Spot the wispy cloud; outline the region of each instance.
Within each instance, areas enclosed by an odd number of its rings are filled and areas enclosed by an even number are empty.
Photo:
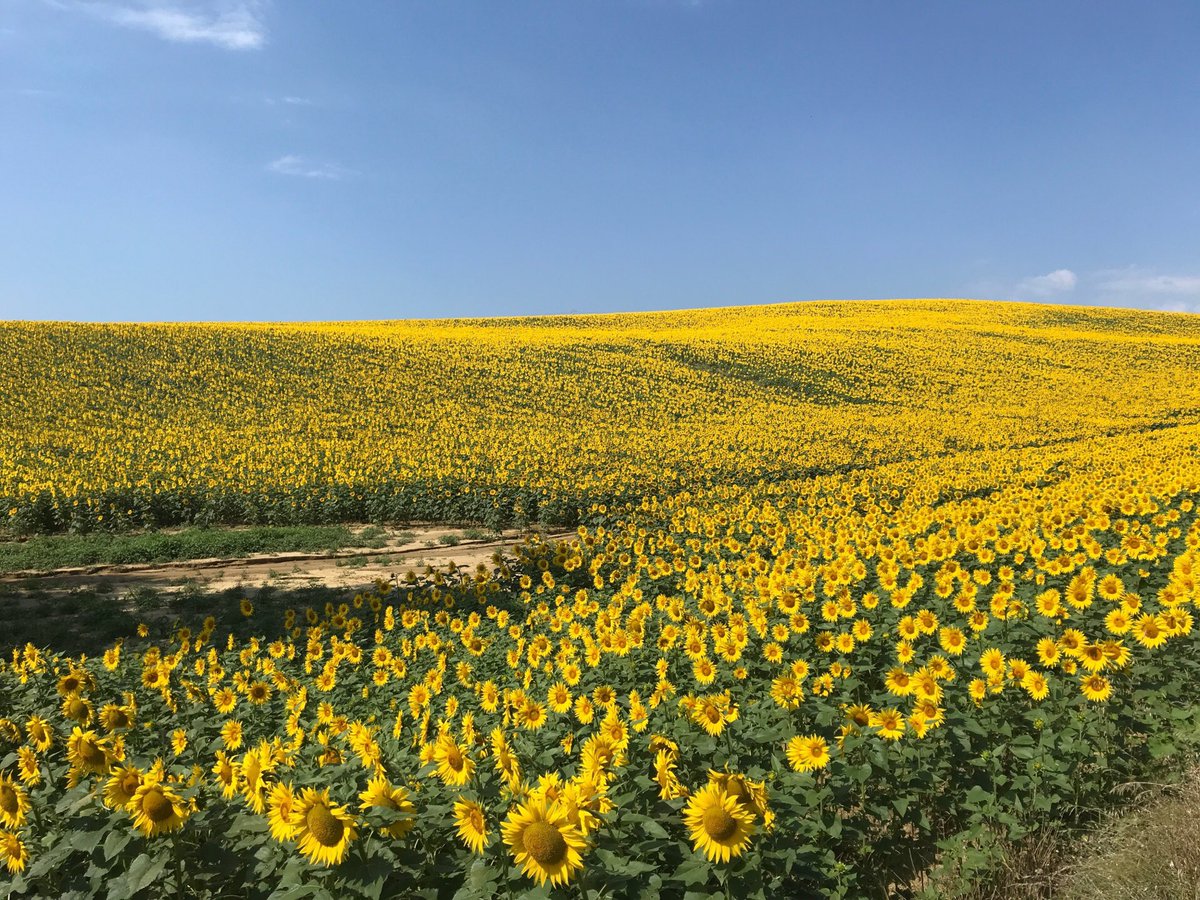
[[[267,170],[275,174],[314,179],[339,180],[357,173],[336,163],[315,161],[297,155],[287,154],[267,164]]]
[[[1073,291],[1078,283],[1078,276],[1070,269],[1062,268],[1046,274],[1024,279],[1017,286],[1017,291],[1040,297],[1047,297]]]
[[[309,98],[295,95],[290,95],[281,97],[269,96],[263,97],[263,102],[268,106],[280,105],[295,106],[299,107],[315,105],[315,101]]]
[[[149,32],[168,41],[184,43],[205,43],[231,50],[247,50],[262,47],[266,40],[265,12],[266,0],[124,0],[118,3],[111,0],[45,0],[59,9],[83,12],[116,25]]]
[[[1133,303],[1170,311],[1200,312],[1200,275],[1186,274],[1166,274],[1141,266],[1130,266],[1125,268],[1102,270],[1094,274],[1096,290],[1101,296],[1123,303]]]
[[[1161,274],[1139,267],[1129,267],[1122,269],[1105,270],[1097,273],[1097,285],[1099,289],[1112,292],[1162,296],[1200,296],[1200,275],[1181,275]]]

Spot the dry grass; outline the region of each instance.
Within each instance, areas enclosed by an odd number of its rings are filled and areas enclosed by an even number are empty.
[[[973,878],[954,866],[952,859],[943,859],[942,865],[927,872],[912,892],[922,898],[965,900],[1200,900],[1200,768],[1191,770],[1178,784],[1129,784],[1123,791],[1127,805],[1081,836],[1048,829],[1015,844],[989,843],[991,861],[983,878]]]
[[[1186,900],[1200,897],[1200,771],[1193,771],[1180,785],[1155,791],[1154,799],[1115,819],[1088,837],[1053,896],[1069,900]]]

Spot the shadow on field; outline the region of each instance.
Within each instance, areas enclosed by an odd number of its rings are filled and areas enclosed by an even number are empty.
[[[27,643],[63,654],[97,656],[120,638],[135,638],[139,623],[147,625],[150,637],[159,637],[184,625],[197,632],[208,615],[216,619],[216,632],[223,641],[229,632],[240,638],[252,635],[273,638],[284,633],[283,615],[288,608],[295,609],[302,624],[304,607],[351,603],[355,590],[329,585],[276,587],[265,583],[262,587],[241,586],[212,590],[197,582],[163,588],[145,585],[114,588],[102,583],[63,590],[52,584],[35,584],[29,587],[0,584],[0,654]],[[243,598],[252,600],[254,614],[247,618],[240,609]]]
[[[0,653],[9,654],[12,648],[28,644],[70,655],[98,656],[120,638],[134,638],[139,624],[146,624],[152,637],[162,636],[183,625],[197,631],[207,616],[216,618],[216,633],[223,641],[230,632],[239,638],[255,635],[270,639],[283,635],[285,610],[296,609],[300,623],[306,606],[321,609],[327,604],[351,603],[355,592],[342,587],[310,586],[281,589],[268,585],[254,588],[240,587],[211,592],[199,585],[185,585],[182,589],[162,590],[143,586],[120,592],[104,591],[105,585],[73,589],[65,593],[48,588],[26,588],[0,585]],[[254,613],[249,618],[241,612],[242,599],[251,599]]]

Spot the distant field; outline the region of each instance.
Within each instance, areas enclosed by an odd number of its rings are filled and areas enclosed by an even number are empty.
[[[1200,319],[1179,314],[927,300],[903,302],[822,303],[665,313],[523,319],[293,325],[105,325],[0,323],[0,518],[14,531],[109,530],[220,522],[276,525],[424,519],[500,525],[530,521],[573,524],[592,503],[616,504],[724,484],[750,484],[972,449],[1017,447],[1200,420]]]
[[[1169,783],[1200,760],[1200,641],[1200,316],[929,300],[811,305],[566,319],[288,326],[3,326],[0,345],[12,364],[0,370],[0,484],[13,530],[110,529],[193,521],[332,522],[339,519],[579,520],[565,541],[530,535],[510,552],[392,574],[350,591],[283,583],[257,591],[72,592],[80,622],[55,622],[61,647],[39,647],[2,626],[53,596],[0,596],[0,893],[52,897],[358,898],[663,900],[1052,897],[1054,865],[1140,785]],[[1132,857],[1168,889],[1180,880],[1149,857],[1144,841],[1097,854],[1072,884],[1122,885]],[[59,537],[81,547],[108,534]]]

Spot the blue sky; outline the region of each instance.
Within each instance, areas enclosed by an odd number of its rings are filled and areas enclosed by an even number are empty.
[[[831,0],[563,0],[486,2],[359,0],[6,0],[0,6],[0,318],[131,320],[349,319],[639,310],[840,298],[947,296],[1035,300],[1200,311],[1200,2],[835,2]]]

